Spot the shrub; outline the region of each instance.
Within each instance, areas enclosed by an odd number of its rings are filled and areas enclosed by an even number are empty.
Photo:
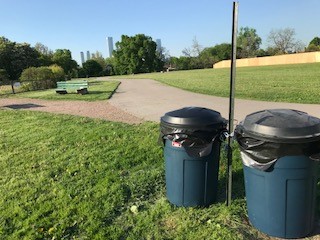
[[[58,81],[64,81],[65,79],[65,73],[63,69],[63,68],[56,64],[52,65],[48,67],[52,72],[53,74],[53,80]]]
[[[24,70],[23,71],[21,75],[20,80],[23,84],[22,89],[27,91],[45,89],[56,87],[56,83],[54,74],[52,70],[48,67],[31,67]]]

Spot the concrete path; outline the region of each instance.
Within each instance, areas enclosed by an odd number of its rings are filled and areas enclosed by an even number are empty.
[[[224,98],[194,93],[168,86],[153,80],[147,79],[133,79],[131,80],[121,80],[121,84],[114,95],[108,102],[113,105],[122,109],[138,117],[151,121],[159,121],[161,116],[163,116],[166,112],[184,107],[191,106],[204,107],[219,111],[224,118],[228,118],[229,104],[229,98]],[[320,105],[316,104],[305,104],[281,103],[235,99],[235,121],[238,122],[244,119],[246,115],[261,110],[265,109],[286,108],[300,110],[320,118]]]

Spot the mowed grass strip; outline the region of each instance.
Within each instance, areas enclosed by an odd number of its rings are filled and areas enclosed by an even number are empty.
[[[110,98],[121,82],[117,81],[105,81],[89,80],[89,87],[88,89],[89,93],[84,95],[77,94],[75,90],[68,92],[68,94],[60,94],[56,93],[55,89],[42,90],[38,91],[20,92],[18,87],[16,94],[11,94],[11,87],[7,87],[6,92],[8,94],[0,95],[2,97],[7,97],[30,98],[38,99],[55,100],[76,100],[91,101],[106,100]],[[77,82],[77,79],[72,81]],[[1,94],[1,90],[0,93]]]
[[[224,239],[269,239],[249,225],[246,213],[242,169],[238,149],[235,150],[234,166],[233,201],[231,207],[225,207],[225,182],[226,160],[224,150],[220,166],[218,203],[206,208],[179,208],[172,205],[166,200],[165,193],[164,161],[161,148],[157,143],[159,127],[156,123],[146,123],[139,125],[130,125],[86,118],[24,111],[0,110],[0,239]]]
[[[236,98],[270,101],[277,102],[312,103],[320,104],[320,63],[314,63],[312,64],[304,64],[282,65],[255,67],[241,67],[237,68],[236,77]],[[172,86],[194,92],[223,97],[229,97],[230,69],[204,69],[202,70],[174,71],[167,73],[163,73],[141,74],[129,76],[122,76],[122,78],[150,78]]]

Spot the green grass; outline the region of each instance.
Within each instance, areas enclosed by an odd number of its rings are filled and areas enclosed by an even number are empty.
[[[157,145],[158,125],[154,123],[146,123],[139,125],[130,125],[86,118],[25,111],[0,110],[0,232],[0,239],[202,239],[268,239],[263,235],[248,225],[244,195],[243,176],[238,148],[236,149],[234,163],[233,203],[229,209],[224,202],[226,161],[224,152],[220,166],[218,203],[206,208],[179,208],[170,204],[165,198],[164,162],[162,154],[162,148]],[[135,214],[129,209],[135,205],[139,210]]]
[[[254,67],[245,67],[237,68],[236,77],[236,98],[281,102],[312,103],[320,104],[320,63],[313,64],[278,65],[274,66]],[[122,78],[147,78],[154,79],[169,85],[190,91],[200,93],[217,96],[225,97],[229,96],[230,69],[205,69],[199,70],[180,71],[165,73],[161,73],[143,74],[127,76],[122,76]]]
[[[76,91],[66,94],[57,94],[54,89],[43,90],[39,91],[19,92],[15,94],[7,94],[0,96],[3,97],[28,98],[40,99],[53,100],[76,100],[91,101],[106,100],[110,98],[120,83],[119,81],[102,81],[90,80],[89,83],[89,89],[88,87],[89,94],[82,95],[76,93]],[[9,91],[11,91],[11,87],[10,89]]]

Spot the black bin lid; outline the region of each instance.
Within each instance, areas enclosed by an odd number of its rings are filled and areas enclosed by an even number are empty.
[[[192,127],[198,127],[196,126],[202,127],[214,125],[226,125],[226,121],[221,115],[219,112],[209,109],[201,107],[186,107],[180,109],[169,112],[168,112],[163,116],[161,118],[161,123],[167,124],[171,126]]]
[[[286,109],[271,109],[257,112],[247,115],[244,121],[240,123],[239,128],[235,131],[238,133],[245,133],[247,136],[259,139],[260,140],[265,140],[274,142],[287,143],[299,143],[312,142],[320,139],[320,119],[309,115],[307,113],[296,110]]]

